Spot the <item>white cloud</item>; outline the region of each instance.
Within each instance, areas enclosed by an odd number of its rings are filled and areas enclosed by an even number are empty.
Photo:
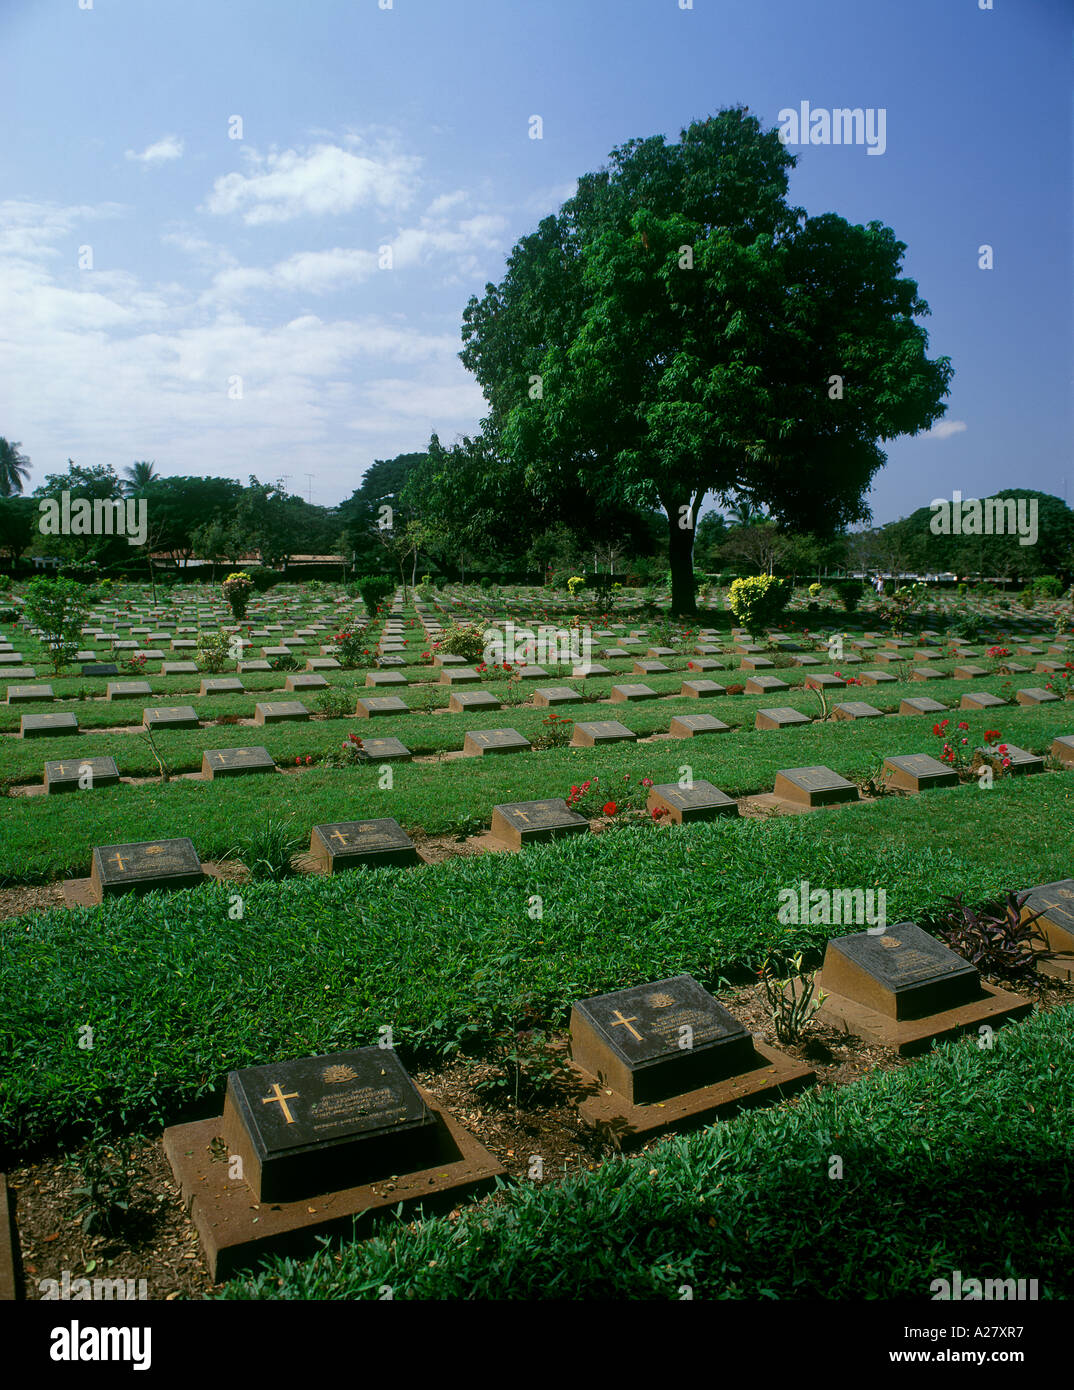
[[[206,203],[208,211],[217,215],[240,214],[248,225],[284,222],[303,216],[337,215],[357,208],[372,207],[382,212],[403,209],[413,200],[419,159],[384,149],[375,155],[354,153],[326,143],[303,153],[292,149],[262,157],[253,151],[246,154],[252,173],[233,172],[217,179]]]
[[[121,204],[105,203],[95,206],[85,205],[63,206],[52,203],[39,203],[17,200],[0,201],[0,258],[32,261],[56,257],[61,254],[51,243],[61,240],[69,240],[82,223],[120,216],[125,210]]]
[[[114,204],[89,207],[13,201],[0,204],[0,377],[10,409],[9,429],[32,459],[31,487],[71,457],[86,465],[152,457],[162,472],[273,476],[301,457],[304,469],[315,472],[324,502],[349,493],[372,458],[423,447],[434,428],[444,437],[473,430],[488,407],[458,360],[457,317],[422,297],[420,312],[412,316],[392,286],[382,313],[371,312],[367,293],[360,308],[330,303],[324,315],[307,313],[303,296],[331,294],[379,275],[377,245],[296,251],[263,268],[238,266],[231,252],[186,222],[173,221],[158,240],[169,248],[163,280],[150,280],[115,267],[116,242],[102,270],[78,270],[77,248],[94,240],[100,219],[129,211]],[[435,259],[438,287],[465,261],[496,241],[501,219],[479,216],[460,221],[425,217],[420,227],[396,234],[404,264]],[[242,400],[229,400],[228,387],[234,377],[242,378]],[[259,296],[248,319],[239,296],[248,291]],[[294,294],[295,300],[264,301],[265,290]]]
[[[945,439],[959,433],[966,431],[968,427],[965,421],[959,420],[942,420],[937,422],[922,437],[937,439]]]
[[[450,378],[438,381],[426,379],[384,378],[369,383],[362,391],[362,413],[349,422],[349,428],[360,434],[389,434],[409,429],[425,440],[434,430],[449,438],[452,424],[472,430],[476,421],[488,411],[481,388],[469,377],[459,382],[451,372]]]
[[[335,247],[329,250],[299,252],[266,268],[230,266],[216,274],[202,301],[207,304],[231,303],[253,292],[324,294],[362,283],[381,271],[379,246],[375,249]],[[481,215],[450,225],[424,218],[420,227],[404,229],[384,245],[392,247],[392,269],[408,269],[424,264],[431,256],[456,257],[456,273],[471,274],[477,269],[476,251],[498,249],[506,221],[499,216]]]
[[[363,281],[378,270],[378,256],[375,252],[352,248],[335,248],[324,252],[299,252],[269,268],[232,267],[217,274],[206,296],[206,302],[235,300],[252,291],[296,292],[321,294]]]
[[[439,217],[460,203],[467,201],[468,196],[465,191],[458,190],[438,196],[429,206],[427,215],[431,217]]]
[[[125,157],[129,160],[137,162],[146,168],[173,160],[181,158],[184,148],[184,140],[168,134],[149,146],[141,154],[129,149],[125,153]]]

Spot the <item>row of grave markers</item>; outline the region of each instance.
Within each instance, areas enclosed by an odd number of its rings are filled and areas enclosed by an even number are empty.
[[[93,850],[90,880],[69,880],[64,891],[70,904],[99,903],[106,897],[132,891],[195,886],[207,877],[192,842],[187,838],[97,847]],[[313,826],[309,854],[317,868],[328,874],[362,866],[413,865],[421,862],[416,846],[395,819],[375,816],[362,820]],[[491,836],[508,848],[519,851],[523,845],[590,830],[590,822],[558,797],[498,805],[492,811]],[[676,783],[653,785],[646,805],[677,825],[739,814],[738,803],[707,780],[699,779],[686,786]],[[824,765],[785,769],[776,775],[772,798],[795,806],[812,808],[859,800],[858,786]],[[920,792],[959,784],[955,770],[926,754],[888,757],[883,764],[894,790]],[[265,748],[209,750],[202,764],[211,776],[271,771],[274,765]],[[114,784],[118,778],[112,758],[46,765],[46,782],[74,790],[88,775],[98,785]],[[1043,759],[1007,746],[1021,772],[1043,771]],[[1058,751],[1069,766],[1074,766],[1074,735],[1055,740]]]
[[[381,1044],[247,1068],[229,1073],[222,1116],[166,1129],[163,1146],[201,1241],[212,1279],[221,1279],[278,1250],[300,1252],[331,1231],[350,1234],[355,1216],[416,1207],[429,1211],[491,1189],[506,1170],[444,1107],[410,1078],[392,1046],[390,1028],[381,1030]],[[782,1099],[816,1082],[816,1072],[753,1035],[688,973],[575,1001],[569,1024],[570,1067],[579,1120],[619,1150],[636,1146],[658,1135],[711,1123],[745,1107]],[[976,968],[912,923],[903,922],[879,932],[856,933],[829,940],[817,985],[826,995],[818,1014],[820,1021],[908,1057],[925,1051],[935,1043],[973,1030],[984,1047],[995,1029],[1030,1014],[1032,1001],[983,982]],[[1069,978],[1074,972],[1074,879],[1033,888],[1023,910],[1038,911],[1051,949],[1065,953]],[[213,1161],[222,1142],[228,1162]]]

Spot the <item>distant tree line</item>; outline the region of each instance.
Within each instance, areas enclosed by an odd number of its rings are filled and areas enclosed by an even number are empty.
[[[202,560],[210,578],[252,556],[283,574],[294,556],[337,556],[344,579],[383,574],[411,586],[426,572],[441,580],[496,579],[563,586],[574,573],[645,586],[669,581],[666,520],[657,508],[599,496],[567,477],[554,489],[524,478],[480,434],[445,447],[434,433],[427,450],[374,461],[350,496],[336,507],[315,506],[272,483],[195,476],[161,477],[150,461],[138,461],[119,474],[109,466],[82,467],[69,460],[66,472],[48,475],[29,497],[20,494],[30,464],[18,447],[0,438],[0,462],[10,465],[0,489],[0,550],[10,566],[33,555],[58,557],[72,572],[146,575],[151,554],[158,570]],[[801,582],[848,573],[952,574],[959,579],[998,578],[1019,582],[1054,573],[1068,585],[1074,575],[1074,513],[1059,497],[1012,487],[999,496],[1037,505],[1034,544],[1022,545],[1018,534],[937,534],[930,506],[882,526],[817,534],[787,525],[749,501],[702,515],[694,530],[693,565],[709,577],[773,573]],[[123,534],[45,535],[39,528],[42,500],[59,499],[65,490],[77,498],[145,502],[146,544],[133,548]]]

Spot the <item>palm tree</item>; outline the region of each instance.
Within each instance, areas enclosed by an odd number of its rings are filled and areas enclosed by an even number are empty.
[[[752,503],[748,500],[740,500],[730,509],[729,518],[731,524],[743,528],[749,528],[763,523],[767,518],[767,514],[762,510],[755,510]]]
[[[29,459],[21,453],[19,443],[0,438],[0,496],[7,497],[22,493],[25,478],[29,475]]]
[[[154,463],[147,461],[138,461],[124,471],[125,480],[124,489],[128,495],[132,496],[145,491],[152,483],[158,480]]]

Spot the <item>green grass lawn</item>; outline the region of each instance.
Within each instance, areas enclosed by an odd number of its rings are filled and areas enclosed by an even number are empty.
[[[189,835],[205,860],[221,856],[270,816],[293,815],[296,832],[308,837],[312,824],[382,815],[430,833],[487,826],[496,803],[567,795],[571,786],[597,774],[612,795],[623,776],[676,782],[684,764],[734,797],[771,789],[781,768],[825,764],[848,778],[869,776],[885,756],[938,751],[940,741],[932,734],[933,715],[815,724],[779,731],[756,731],[748,727],[713,736],[591,749],[562,749],[434,763],[394,764],[392,789],[380,789],[377,765],[342,770],[313,766],[285,780],[272,775],[208,783],[188,780],[109,788],[60,796],[2,799],[0,813],[4,847],[0,877],[5,882],[32,882],[88,873],[93,845]],[[399,737],[415,754],[460,747],[468,729],[511,727],[532,740],[543,732],[547,710],[511,708],[479,714],[415,714],[370,720],[328,720],[257,728],[230,726],[157,734],[157,745],[171,771],[197,771],[204,749],[263,744],[282,766],[338,748],[346,733]],[[7,742],[8,775],[39,781],[45,760],[113,754],[123,775],[150,777],[158,771],[149,745],[138,736],[119,734]],[[775,701],[745,696],[703,701],[684,699],[626,706],[563,706],[559,713],[575,719],[618,719],[642,736],[667,729],[674,714],[703,712],[752,725],[754,710]],[[977,736],[994,726],[1018,746],[1045,753],[1056,735],[1074,733],[1074,705],[1061,703],[950,716],[952,728],[964,716]],[[811,698],[800,695],[785,702],[808,710]]]
[[[846,928],[778,923],[779,890],[807,880],[815,887],[884,887],[889,920],[926,919],[956,890],[972,901],[1070,875],[1074,774],[1055,774],[877,803],[770,821],[726,821],[676,829],[626,829],[531,847],[524,854],[457,858],[437,866],[369,871],[244,886],[242,920],[231,919],[232,888],[221,886],[111,900],[101,908],[51,912],[0,924],[0,1157],[86,1128],[96,1115],[112,1128],[219,1112],[226,1071],[276,1058],[311,1055],[373,1043],[387,1023],[406,1060],[478,1045],[495,1026],[523,1021],[563,1026],[572,1000],[689,970],[709,988],[756,968],[771,947],[812,949]],[[77,1047],[82,1023],[96,1030],[92,1052]],[[541,920],[528,916],[534,894],[544,900]]]

